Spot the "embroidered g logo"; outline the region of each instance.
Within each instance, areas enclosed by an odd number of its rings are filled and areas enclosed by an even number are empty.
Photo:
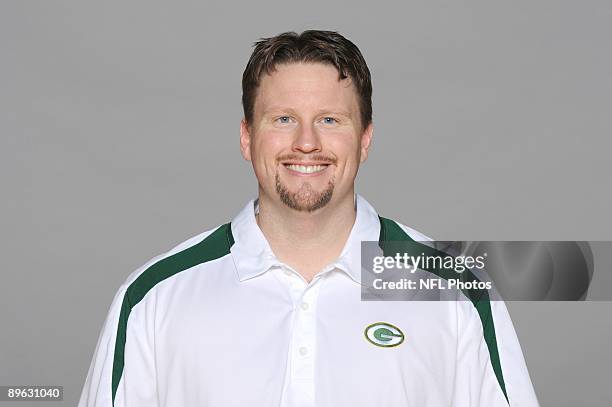
[[[364,333],[367,340],[374,345],[381,347],[392,347],[400,345],[404,340],[404,334],[399,328],[391,324],[384,322],[376,322],[366,327]]]

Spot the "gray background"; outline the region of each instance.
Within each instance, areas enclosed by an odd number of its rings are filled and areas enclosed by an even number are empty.
[[[239,155],[240,79],[254,40],[281,32],[314,28],[338,30],[359,45],[373,73],[375,134],[370,159],[361,169],[357,188],[384,216],[395,218],[439,240],[611,240],[610,141],[612,6],[606,1],[434,2],[329,2],[246,2],[222,5],[209,2],[3,1],[0,5],[0,144],[2,281],[0,288],[0,384],[63,384],[66,406],[76,405],[103,320],[116,290],[132,270],[186,238],[227,221],[257,192],[251,168]],[[612,302],[584,303],[509,303],[539,399],[543,406],[611,406]]]

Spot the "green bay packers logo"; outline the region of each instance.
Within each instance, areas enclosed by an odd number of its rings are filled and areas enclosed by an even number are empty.
[[[400,345],[404,340],[404,334],[399,328],[391,324],[384,322],[376,322],[366,327],[364,333],[367,340],[374,345],[382,347],[392,347]]]

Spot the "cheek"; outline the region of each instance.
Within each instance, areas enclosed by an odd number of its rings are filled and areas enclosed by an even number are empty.
[[[345,134],[341,135],[338,135],[332,139],[328,145],[328,150],[335,154],[340,161],[344,161],[346,165],[354,165],[354,161],[359,161],[361,151],[359,140],[356,140],[354,134]]]
[[[271,130],[262,130],[264,131],[259,131],[254,139],[254,144],[259,151],[266,153],[268,153],[281,150],[283,148],[288,144],[290,145],[291,136],[289,134]]]
[[[257,167],[263,168],[264,167],[276,167],[276,158],[284,151],[286,142],[282,138],[275,134],[271,133],[264,133],[262,134],[258,134],[252,146],[251,152],[253,161]]]

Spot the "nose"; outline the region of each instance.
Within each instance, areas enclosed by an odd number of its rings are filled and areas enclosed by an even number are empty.
[[[320,138],[315,129],[313,125],[306,123],[302,123],[298,128],[296,136],[293,143],[292,150],[297,151],[304,153],[309,153],[314,152],[321,151],[321,147]]]

